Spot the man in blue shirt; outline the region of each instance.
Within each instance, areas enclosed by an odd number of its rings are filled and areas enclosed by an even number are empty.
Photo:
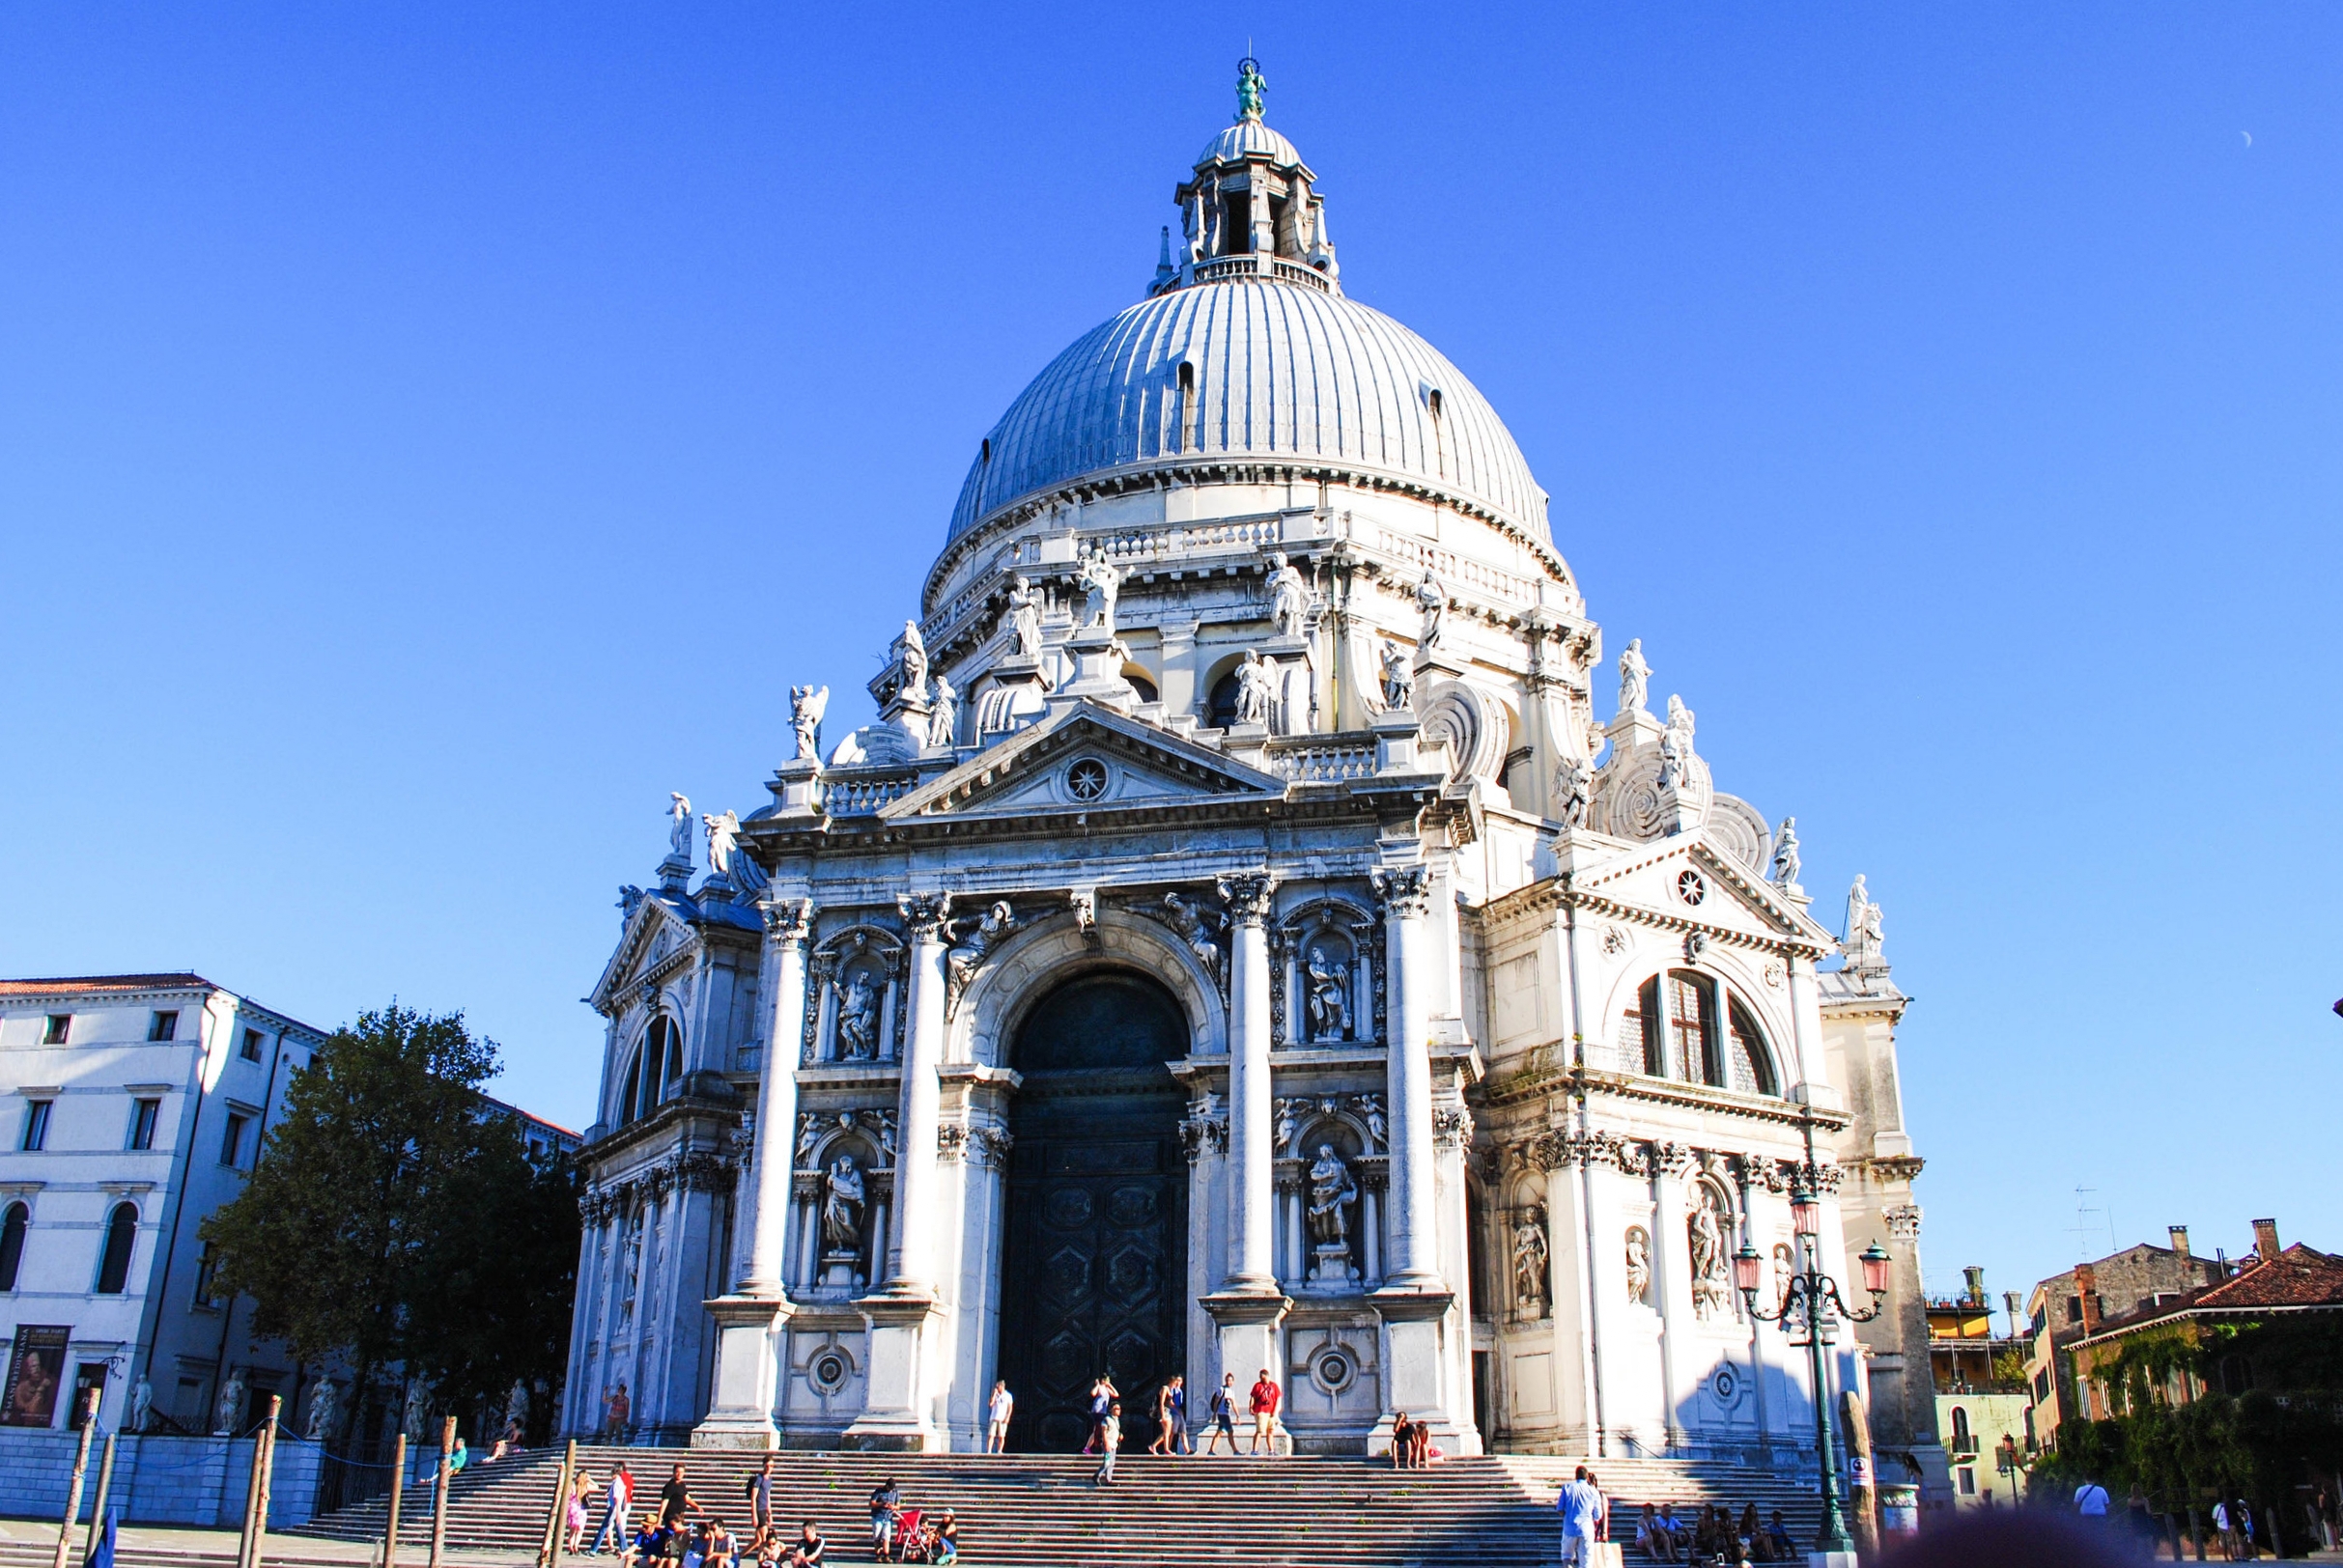
[[[1561,1489],[1556,1505],[1561,1517],[1561,1568],[1584,1568],[1593,1561],[1592,1547],[1598,1534],[1606,1507],[1601,1494],[1590,1481],[1586,1466],[1577,1466],[1574,1478]]]

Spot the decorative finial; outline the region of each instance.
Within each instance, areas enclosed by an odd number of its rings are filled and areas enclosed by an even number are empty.
[[[1258,62],[1249,54],[1239,62],[1239,78],[1237,92],[1240,121],[1257,121],[1261,119],[1266,83],[1258,69]]]

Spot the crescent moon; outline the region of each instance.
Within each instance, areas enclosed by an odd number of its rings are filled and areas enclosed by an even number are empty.
[[[2244,138],[2245,146],[2249,148],[2253,145],[2252,138],[2249,131],[2243,131],[2242,129],[2241,134]]]

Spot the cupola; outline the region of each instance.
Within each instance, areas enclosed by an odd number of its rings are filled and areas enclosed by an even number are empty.
[[[1183,244],[1179,266],[1159,266],[1151,294],[1200,282],[1215,282],[1247,276],[1270,277],[1340,293],[1335,248],[1327,237],[1323,198],[1314,189],[1315,177],[1289,140],[1264,124],[1262,112],[1266,84],[1254,58],[1239,62],[1236,120],[1209,142],[1174,196],[1182,213]]]

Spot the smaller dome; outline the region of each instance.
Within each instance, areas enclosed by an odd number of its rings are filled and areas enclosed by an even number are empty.
[[[1267,154],[1274,164],[1290,166],[1302,164],[1301,156],[1290,141],[1256,118],[1240,119],[1218,133],[1206,146],[1196,161],[1200,166],[1208,163],[1238,161],[1250,155]]]

